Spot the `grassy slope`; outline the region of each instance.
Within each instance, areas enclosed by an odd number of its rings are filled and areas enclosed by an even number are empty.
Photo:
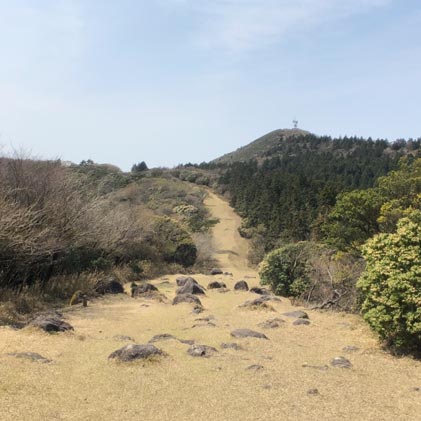
[[[249,293],[231,291],[225,294],[209,290],[203,301],[207,311],[201,316],[193,315],[188,305],[175,306],[148,302],[149,307],[141,307],[143,300],[133,300],[126,296],[112,297],[94,302],[86,309],[76,309],[66,312],[66,318],[76,327],[73,334],[49,335],[29,328],[19,331],[0,328],[0,420],[90,420],[94,419],[155,420],[223,420],[228,419],[261,420],[417,420],[421,411],[420,394],[409,389],[421,386],[421,363],[407,358],[396,359],[382,352],[377,343],[358,316],[310,312],[311,326],[295,327],[289,319],[282,328],[265,332],[270,340],[247,339],[239,340],[245,351],[222,350],[219,343],[233,341],[228,332],[235,328],[246,327],[262,331],[257,324],[292,308],[287,298],[274,305],[276,312],[253,312],[239,309],[238,305],[255,296]],[[221,276],[231,289],[234,282],[245,275],[256,276],[254,272],[245,267],[247,244],[236,232],[240,218],[220,199],[212,194],[206,202],[214,216],[222,221],[214,229],[214,254],[224,269],[233,272],[234,276]],[[125,344],[112,339],[114,335],[130,335],[139,343],[146,343],[154,334],[171,333],[183,339],[192,339],[218,348],[220,353],[209,359],[195,359],[186,354],[187,346],[172,340],[156,344],[170,355],[161,362],[149,364],[137,363],[122,365],[106,360],[109,353]],[[316,365],[328,364],[330,359],[343,354],[342,347],[355,344],[361,350],[349,356],[354,366],[351,370],[331,368],[325,371],[301,367],[305,363]],[[48,365],[4,356],[9,352],[36,351],[54,361]],[[163,284],[160,278],[153,282],[171,299],[175,292],[175,276],[169,276],[170,284]],[[196,318],[213,314],[217,327],[192,327]],[[257,372],[245,370],[251,364],[261,364],[266,368]],[[207,286],[210,276],[198,275],[197,280]],[[308,396],[307,389],[318,388],[320,396]],[[249,279],[249,284],[257,284],[258,279]]]

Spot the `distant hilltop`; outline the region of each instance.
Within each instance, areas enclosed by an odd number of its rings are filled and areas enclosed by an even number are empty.
[[[278,146],[284,140],[296,137],[311,135],[310,132],[296,128],[292,129],[281,129],[275,130],[255,140],[247,145],[240,148],[233,152],[224,155],[210,162],[219,164],[236,162],[239,161],[247,161],[251,159],[259,159],[267,155]]]

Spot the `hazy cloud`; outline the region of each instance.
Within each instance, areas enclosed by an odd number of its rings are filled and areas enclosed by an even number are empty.
[[[179,9],[186,8],[189,13],[193,13],[199,21],[197,39],[200,45],[207,48],[220,48],[234,52],[240,52],[255,49],[278,41],[282,36],[294,31],[299,32],[323,23],[370,11],[374,8],[385,6],[395,0],[254,0],[162,0],[166,4]]]

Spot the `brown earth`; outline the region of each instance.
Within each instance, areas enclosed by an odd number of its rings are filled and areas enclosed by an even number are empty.
[[[206,203],[220,223],[214,227],[214,250],[221,269],[234,275],[208,276],[203,274],[194,277],[205,287],[211,280],[223,280],[232,291],[222,294],[215,290],[208,290],[205,297],[200,297],[206,311],[199,315],[193,313],[190,304],[171,305],[122,295],[95,301],[87,308],[75,307],[64,311],[66,320],[74,326],[74,332],[52,335],[30,328],[17,331],[7,328],[0,328],[0,420],[207,420],[421,420],[421,368],[421,362],[408,358],[395,358],[383,352],[375,338],[358,316],[336,313],[308,311],[312,323],[308,326],[294,326],[292,318],[281,316],[284,312],[298,309],[285,298],[280,302],[269,302],[275,311],[241,309],[238,305],[258,296],[250,292],[233,292],[233,283],[246,277],[250,286],[258,285],[257,274],[246,264],[247,242],[238,235],[239,218],[222,199],[210,193]],[[188,345],[172,339],[153,343],[169,355],[158,360],[120,363],[107,359],[110,353],[130,342],[115,339],[115,335],[127,335],[141,344],[162,333],[169,333],[180,339],[194,339],[197,343],[214,347],[219,351],[208,358],[194,358],[187,354]],[[239,339],[230,336],[231,330],[247,328],[265,333],[269,340],[249,338]],[[173,298],[176,289],[175,276],[169,276],[170,285],[159,279],[152,282],[169,298]],[[53,361],[44,363],[7,355],[8,353],[35,352]],[[329,366],[332,359],[342,355],[349,359],[353,366],[349,370]],[[275,317],[283,318],[286,322],[274,329],[262,329],[259,324]],[[237,342],[245,350],[221,349],[223,342]],[[351,354],[341,350],[348,345],[358,346],[359,350]],[[212,324],[194,320],[213,315]]]

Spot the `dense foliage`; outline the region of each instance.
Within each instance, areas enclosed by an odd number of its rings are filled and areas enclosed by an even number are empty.
[[[358,285],[364,295],[362,310],[364,317],[371,327],[390,346],[398,351],[407,350],[420,353],[421,347],[421,211],[413,210],[405,217],[399,220],[396,232],[380,234],[375,236],[367,242],[363,248],[363,254],[366,261],[366,269],[359,281]]]
[[[396,167],[400,156],[408,151],[406,143],[395,150],[386,141],[354,138],[334,139],[309,135],[285,139],[266,153],[268,157],[264,159],[233,163],[225,168],[219,181],[222,189],[229,192],[232,206],[247,220],[250,227],[255,227],[261,224],[267,229],[267,250],[271,249],[280,238],[284,241],[307,240],[319,235],[319,225],[325,214],[334,204],[339,193],[355,189],[372,187],[378,177],[383,176]],[[420,147],[416,142],[411,148]],[[372,227],[367,227],[370,233]]]

